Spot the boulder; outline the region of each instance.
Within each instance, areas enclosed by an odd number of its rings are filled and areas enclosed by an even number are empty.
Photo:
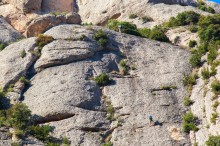
[[[2,1],[13,5],[17,8],[21,10],[23,12],[27,13],[35,11],[40,11],[41,9],[41,4],[42,0],[4,0]]]
[[[47,12],[73,12],[73,5],[74,7],[73,1],[75,0],[43,0],[42,3],[42,11]]]
[[[71,14],[63,15],[59,15],[47,14],[39,17],[30,22],[30,23],[27,27],[25,32],[25,36],[29,37],[36,36],[57,25],[66,23],[71,24],[79,24],[81,23],[81,19],[79,15],[75,13]]]
[[[10,84],[14,84],[20,77],[25,75],[32,64],[36,59],[37,58],[33,53],[34,50],[37,49],[35,45],[35,38],[30,38],[28,39],[22,40],[16,43],[14,43],[8,46],[2,51],[0,53],[0,69],[1,67],[0,74],[0,86],[2,89],[6,89]],[[22,59],[21,53],[25,54]]]
[[[13,42],[19,39],[23,38],[21,34],[14,29],[11,25],[6,22],[2,16],[0,16],[0,35],[1,33],[0,38],[0,43],[2,42],[6,43]]]

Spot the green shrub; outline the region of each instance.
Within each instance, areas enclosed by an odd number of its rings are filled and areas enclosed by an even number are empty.
[[[197,123],[195,122],[199,119],[198,118],[194,116],[192,112],[186,112],[188,113],[184,114],[182,120],[183,118],[183,122],[190,123]]]
[[[80,41],[84,41],[86,39],[86,35],[82,34],[79,38]]]
[[[45,141],[49,139],[50,135],[50,134],[53,130],[53,128],[51,126],[47,125],[41,125],[43,126],[36,125],[38,126],[33,126],[29,127],[29,133],[36,138],[40,140]]]
[[[98,84],[100,86],[105,86],[111,83],[111,79],[109,77],[106,73],[103,73],[98,76],[94,78],[96,79],[94,79],[97,85]]]
[[[211,48],[209,51],[207,58],[208,63],[210,64],[216,59],[218,55],[218,51],[214,48]]]
[[[196,33],[198,31],[198,27],[195,25],[191,25],[189,28],[189,29],[192,33]]]
[[[23,49],[20,53],[20,57],[22,58],[26,57],[26,51],[24,50]]]
[[[211,77],[211,73],[210,73],[208,68],[203,68],[201,72],[202,77],[205,81],[205,79],[209,79]]]
[[[129,19],[134,19],[138,17],[136,14],[130,14],[129,17]]]
[[[200,67],[201,65],[201,59],[202,55],[197,51],[195,51],[192,55],[190,59],[190,65],[191,63],[192,67],[196,68],[194,67]]]
[[[210,118],[210,122],[214,124],[216,124],[216,118],[218,117],[218,113],[216,112],[214,113],[212,113],[212,117]]]
[[[120,61],[119,64],[121,67],[127,67],[127,63],[124,59]]]
[[[123,33],[139,36],[141,36],[140,33],[139,33],[136,25],[128,22],[120,21],[122,22],[115,20],[109,20],[107,24],[107,27],[112,30],[117,31],[119,31],[119,26],[121,26],[121,32]]]
[[[200,4],[199,9],[213,14],[215,13],[215,11],[212,7],[208,7],[205,5],[201,5]]]
[[[213,92],[217,95],[219,95],[220,93],[220,82],[218,80],[214,80],[211,85],[212,91]]]
[[[0,42],[0,51],[2,51],[7,45],[4,43]]]
[[[211,41],[215,41],[220,40],[220,34],[219,36],[220,30],[220,16],[219,14],[217,15],[209,16],[205,16],[201,17],[198,24],[199,24],[199,30],[198,32],[201,42],[210,43]]]
[[[217,101],[215,101],[213,105],[212,105],[215,110],[218,106],[219,104],[219,102]]]
[[[24,77],[20,77],[19,82],[24,83],[26,85],[30,84],[30,81]]]
[[[198,129],[196,125],[196,120],[197,122],[198,118],[194,116],[192,112],[189,112],[185,114],[182,119],[183,119],[183,131],[188,133],[189,132],[191,131],[189,130],[197,131]]]
[[[161,27],[157,26],[155,26],[151,31],[150,36],[149,34],[149,38],[155,40],[163,42],[169,42],[169,38],[166,36],[164,31]]]
[[[102,144],[102,146],[112,146],[114,145],[110,142],[109,142]]]
[[[107,119],[111,121],[115,120],[114,119],[114,116],[115,110],[113,106],[112,105],[108,105],[107,108],[106,113],[107,111]]]
[[[197,44],[198,43],[194,40],[190,40],[189,45],[190,48],[192,48],[196,46]]]
[[[70,142],[67,137],[64,137],[62,140],[62,145],[65,146],[70,146]]]
[[[31,116],[31,112],[25,104],[21,103],[19,103],[15,104],[12,108],[10,108],[7,112],[8,121],[13,128],[17,129],[22,130],[26,129],[30,121]]]
[[[41,49],[46,45],[53,41],[55,39],[51,36],[40,34],[39,34],[36,40],[36,42],[37,46]]]
[[[183,131],[187,133],[188,133],[192,130],[193,131],[198,131],[198,127],[193,123],[184,123],[183,126]]]
[[[169,42],[169,38],[165,35],[165,30],[161,27],[159,26],[155,26],[152,30],[147,28],[138,29],[138,31],[142,37],[144,37],[155,40],[163,42]]]
[[[149,38],[150,38],[151,30],[152,29],[146,28],[141,28],[139,29],[138,30],[138,31],[142,37]]]
[[[211,7],[209,7],[205,10],[208,12],[213,14],[216,13],[214,9]]]
[[[194,103],[189,97],[185,97],[183,102],[185,106],[189,106],[193,104]]]
[[[175,19],[175,17],[171,17],[169,21],[166,24],[165,22],[165,26],[170,27],[178,26],[182,26],[192,24],[197,24],[200,18],[200,14],[197,13],[193,11],[188,11],[180,13],[179,13]]]
[[[141,18],[143,23],[149,22],[154,20],[150,17],[148,16],[144,16]]]
[[[188,76],[184,75],[183,80],[182,81],[184,86],[192,86],[196,84],[196,79],[198,79],[198,75],[196,74],[191,74]]]
[[[201,43],[198,47],[198,51],[197,49],[198,53],[198,54],[205,55],[208,51],[208,44],[206,43]]]
[[[101,30],[96,31],[94,35],[93,34],[93,38],[97,41],[98,44],[104,47],[105,46],[106,46],[108,40],[108,36],[104,31],[100,29]]]
[[[220,136],[219,135],[217,136],[209,136],[209,139],[206,141],[206,145],[209,146],[220,146]]]

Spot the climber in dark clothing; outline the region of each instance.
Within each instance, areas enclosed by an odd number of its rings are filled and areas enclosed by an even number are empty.
[[[149,121],[149,125],[152,126],[154,125],[153,118],[150,114],[148,117]]]

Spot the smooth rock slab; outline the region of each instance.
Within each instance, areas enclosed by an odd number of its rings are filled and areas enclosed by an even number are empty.
[[[83,41],[79,41],[63,40],[57,40],[45,46],[42,50],[42,54],[40,58],[36,63],[35,65],[35,69],[38,71],[48,67],[58,65],[70,63],[74,61],[78,61],[93,56],[96,51],[100,51],[102,49],[101,46],[100,46],[95,43]]]
[[[12,44],[8,46],[2,51],[0,53],[0,88],[1,86],[4,90],[10,83],[13,83],[21,77],[19,76],[25,75],[30,67],[37,58],[31,52],[37,49],[35,43],[35,38],[30,38],[28,39],[22,40],[18,42]],[[26,52],[26,56],[23,58],[21,57],[21,53],[25,51]]]

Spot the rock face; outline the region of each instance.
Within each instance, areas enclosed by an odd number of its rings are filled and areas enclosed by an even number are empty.
[[[42,3],[42,11],[47,12],[72,12],[73,10],[73,5],[74,7],[73,1],[75,0],[43,0]]]
[[[1,68],[0,73],[1,74],[0,79],[0,86],[3,90],[4,89],[10,84],[13,83],[17,80],[22,76],[26,74],[29,68],[36,59],[36,55],[35,57],[31,52],[35,50],[33,49],[36,49],[35,44],[35,38],[31,38],[29,39],[23,40],[17,43],[12,44],[7,47],[2,51],[0,53],[0,63],[1,61],[0,68]],[[27,53],[26,54],[24,58],[21,57],[21,53],[23,52]]]
[[[42,0],[3,0],[3,2],[8,3],[13,5],[17,8],[26,13],[29,12],[36,11],[40,11],[41,9],[41,4]]]
[[[50,14],[41,16],[37,18],[30,22],[26,29],[25,36],[29,37],[36,36],[57,25],[66,23],[69,24],[80,24],[81,22],[80,16],[78,14],[74,13],[73,14],[61,15],[55,16],[57,15]]]
[[[100,47],[93,38],[94,33],[99,29],[103,29],[99,27],[85,27],[77,25],[60,25],[51,29],[44,34],[51,35],[55,40],[42,48],[41,56],[38,60],[31,52],[36,49],[35,44],[35,37],[10,45],[0,53],[0,68],[3,68],[0,73],[0,81],[2,88],[17,81],[20,76],[25,75],[30,75],[31,79],[31,86],[25,90],[23,102],[28,105],[35,117],[37,122],[41,124],[48,124],[55,127],[53,136],[57,138],[67,137],[71,142],[71,146],[80,145],[100,145],[106,141],[110,140],[115,146],[140,145],[158,145],[169,146],[173,144],[178,145],[190,145],[189,139],[180,130],[181,116],[185,109],[182,107],[181,102],[187,93],[181,82],[183,74],[188,74],[191,69],[189,65],[185,60],[188,60],[190,56],[188,52],[176,46],[133,36],[122,34],[123,42],[120,34],[115,32],[104,29],[107,34],[109,38],[106,47]],[[130,75],[126,76],[110,73],[119,71],[119,63],[122,58],[120,51],[126,51],[129,62],[135,65],[136,70],[130,71]],[[104,72],[108,73],[113,80],[112,84],[101,88],[91,79]],[[110,103],[113,107],[115,120],[111,121],[108,120],[106,110]],[[157,125],[151,127],[147,124],[147,115],[152,115]],[[167,90],[162,88],[162,86],[176,86],[176,89]],[[28,54],[22,59],[19,54],[23,49]],[[127,45],[127,50],[123,50],[123,45]]]
[[[22,37],[22,35],[14,29],[5,21],[3,17],[0,17],[0,35],[1,33],[0,38],[0,42],[13,42],[17,40],[17,39],[21,39]]]
[[[131,22],[135,24],[139,27],[152,27],[156,25],[162,24],[162,23],[167,21],[171,18],[169,17],[174,17],[179,13],[183,12],[184,11],[195,11],[204,15],[209,14],[202,11],[201,11],[196,8],[191,6],[171,5],[164,4],[164,2],[169,3],[175,4],[181,1],[175,1],[169,0],[171,1],[160,0],[156,1],[154,0],[150,1],[142,0],[120,0],[122,1],[116,0],[107,1],[97,0],[88,0],[86,1],[78,1],[79,13],[81,16],[83,22],[92,22],[93,24],[104,25],[106,24],[109,19],[116,19]],[[153,21],[152,22],[144,23],[143,22],[141,18],[145,16],[152,17]],[[139,18],[133,19],[129,19],[129,14],[137,14]],[[183,2],[190,3],[194,3],[194,1],[189,0],[191,1],[182,1]],[[94,7],[96,7],[96,9],[90,9]]]

